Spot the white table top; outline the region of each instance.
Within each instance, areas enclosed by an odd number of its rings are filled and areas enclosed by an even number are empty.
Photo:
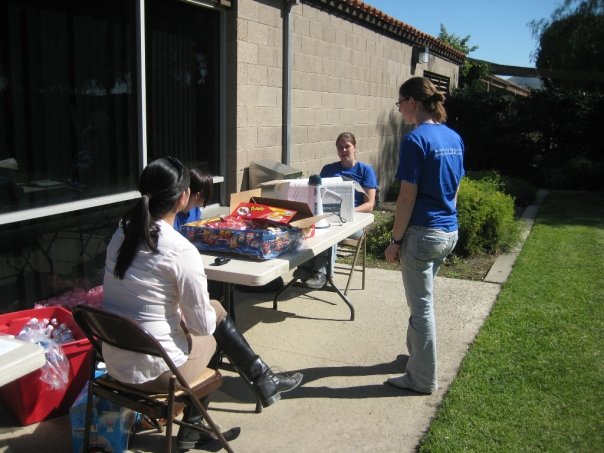
[[[44,350],[40,345],[34,343],[30,343],[0,335],[0,386],[4,385],[42,367],[46,362],[46,358]]]
[[[232,259],[227,263],[220,266],[213,265],[214,259],[220,254],[212,254],[208,252],[202,252],[201,254],[208,279],[222,282],[253,286],[262,286],[279,277],[358,231],[372,223],[374,219],[373,213],[354,213],[353,222],[347,222],[341,225],[332,224],[329,228],[315,230],[315,237],[305,240],[301,248],[297,251],[284,254],[277,258],[261,261],[234,254],[227,254]]]

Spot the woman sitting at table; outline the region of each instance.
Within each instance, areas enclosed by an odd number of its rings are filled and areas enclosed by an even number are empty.
[[[192,381],[208,366],[218,347],[249,382],[265,408],[279,400],[282,393],[296,388],[302,380],[302,374],[274,373],[252,349],[220,304],[209,298],[203,262],[196,248],[173,228],[175,217],[189,202],[189,172],[177,159],[169,157],[155,160],[148,164],[140,176],[139,187],[142,196],[123,217],[108,246],[105,272],[103,308],[134,320],[157,338],[187,380]],[[103,355],[109,374],[119,381],[137,386],[146,391],[166,391],[170,373],[162,359],[121,350],[110,345],[103,345]],[[182,449],[194,448],[197,444],[214,438],[209,427],[206,433],[184,427],[179,430],[177,438],[178,447]],[[205,422],[193,405],[185,407],[184,420],[203,426]],[[181,327],[181,318],[192,334],[190,350],[187,336]]]
[[[189,201],[182,211],[178,212],[175,218],[174,227],[177,231],[184,224],[202,219],[202,208],[206,207],[212,196],[213,192],[213,179],[210,173],[200,168],[192,168],[189,170],[190,180],[190,192]]]
[[[213,195],[213,179],[211,174],[205,170],[198,168],[192,168],[189,170],[190,182],[190,194],[188,203],[182,210],[175,215],[174,228],[179,232],[181,227],[187,223],[196,221],[202,219],[202,208],[205,208]],[[212,280],[207,280],[207,286],[210,297],[213,299],[221,300],[223,296],[223,283]]]
[[[336,138],[336,145],[339,161],[324,166],[320,174],[321,178],[334,177],[341,177],[345,180],[351,180],[357,183],[363,188],[364,192],[355,191],[354,212],[362,212],[371,213],[375,207],[376,192],[378,187],[376,175],[371,165],[356,160],[356,138],[351,132],[343,132]],[[330,261],[329,250],[306,262],[295,270],[293,276],[300,279],[310,288],[319,289],[325,285],[329,266],[333,269],[335,263],[337,244],[332,248]],[[350,236],[353,239],[357,239],[362,235],[362,230]]]

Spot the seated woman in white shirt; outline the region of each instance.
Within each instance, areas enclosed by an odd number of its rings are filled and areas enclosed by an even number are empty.
[[[107,249],[103,308],[134,320],[157,338],[187,380],[193,380],[206,368],[218,347],[251,383],[264,408],[280,400],[280,394],[298,387],[302,379],[302,374],[274,373],[252,349],[218,301],[210,300],[207,289],[207,280],[202,260],[196,248],[173,228],[175,217],[189,202],[189,172],[177,159],[169,157],[155,160],[148,164],[140,176],[139,187],[142,196],[123,217]],[[109,374],[120,381],[137,386],[148,391],[161,391],[167,388],[170,372],[160,358],[124,351],[104,344],[103,353]],[[180,428],[177,438],[178,447],[182,449],[194,448],[198,444],[212,439],[211,430],[203,434],[193,429]],[[184,420],[203,426],[205,422],[192,405],[185,408]],[[189,350],[187,338],[180,324],[182,318],[191,334],[192,346]]]

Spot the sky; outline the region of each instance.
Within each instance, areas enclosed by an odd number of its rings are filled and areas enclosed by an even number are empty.
[[[479,46],[477,50],[470,53],[469,57],[504,65],[534,67],[531,55],[535,50],[538,43],[533,37],[528,23],[535,19],[549,19],[555,8],[561,4],[561,0],[405,0],[363,0],[366,4],[370,4],[385,13],[425,33],[437,37],[440,31],[440,24],[444,25],[448,33],[463,38],[470,34],[469,46]]]

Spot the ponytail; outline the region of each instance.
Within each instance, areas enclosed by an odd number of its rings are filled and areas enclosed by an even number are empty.
[[[160,227],[157,222],[160,218],[174,208],[180,196],[189,186],[189,172],[177,159],[170,157],[153,160],[143,171],[139,181],[139,189],[142,196],[123,216],[120,223],[124,233],[124,240],[118,251],[114,275],[122,280],[140,248],[157,254]]]
[[[119,279],[123,279],[125,274],[135,257],[141,243],[144,249],[157,252],[157,245],[159,229],[149,211],[149,196],[145,194],[128,210],[122,218],[120,223],[124,233],[124,240],[118,251],[117,259],[114,271],[114,275]]]

